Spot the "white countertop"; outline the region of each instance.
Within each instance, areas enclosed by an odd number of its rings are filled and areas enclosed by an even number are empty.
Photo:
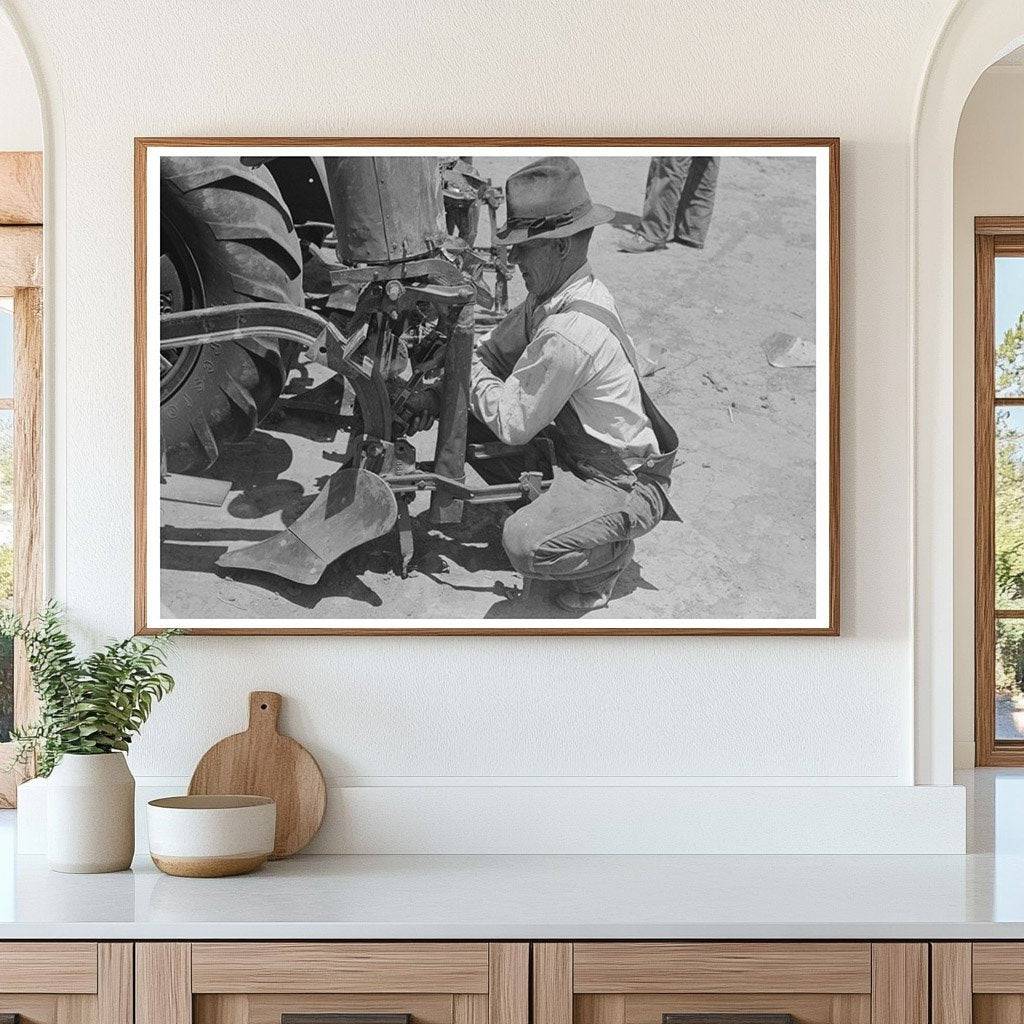
[[[271,864],[256,874],[232,879],[188,880],[161,875],[147,858],[138,857],[133,871],[108,875],[60,875],[49,871],[42,856],[15,857],[13,812],[0,812],[0,939],[469,939],[1024,939],[1024,772],[972,772],[968,777],[971,854],[958,856],[309,856]]]
[[[189,939],[622,939],[865,938],[891,939],[1024,938],[1024,856],[973,855],[876,857],[532,856],[396,856],[302,857],[269,865],[259,873],[234,879],[188,880],[164,876],[142,860],[132,872],[97,876],[60,875],[48,871],[41,857],[20,858],[0,881],[0,938]]]

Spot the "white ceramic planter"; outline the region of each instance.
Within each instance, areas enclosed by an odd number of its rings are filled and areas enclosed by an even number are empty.
[[[99,873],[125,870],[130,866],[134,853],[134,803],[135,781],[121,752],[91,755],[64,755],[47,780],[47,863],[53,871],[72,873]]]

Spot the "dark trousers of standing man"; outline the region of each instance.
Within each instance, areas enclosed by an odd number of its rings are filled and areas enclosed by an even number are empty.
[[[713,209],[720,159],[713,157],[653,157],[650,163],[646,188],[644,212],[639,231],[648,241],[662,245],[672,240],[697,248],[703,248],[709,227]]]

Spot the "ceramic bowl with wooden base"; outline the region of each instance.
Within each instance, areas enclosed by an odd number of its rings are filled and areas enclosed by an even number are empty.
[[[153,862],[164,873],[184,877],[223,877],[248,873],[262,866],[275,848],[276,804],[270,798],[244,795],[197,795],[156,799],[149,802],[147,812],[150,851]]]

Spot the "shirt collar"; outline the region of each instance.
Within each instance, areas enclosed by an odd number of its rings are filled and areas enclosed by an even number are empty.
[[[588,283],[594,276],[588,260],[570,276],[550,298],[534,307],[531,314],[531,319],[535,324],[549,315],[557,312],[565,305],[571,302],[584,283]]]

